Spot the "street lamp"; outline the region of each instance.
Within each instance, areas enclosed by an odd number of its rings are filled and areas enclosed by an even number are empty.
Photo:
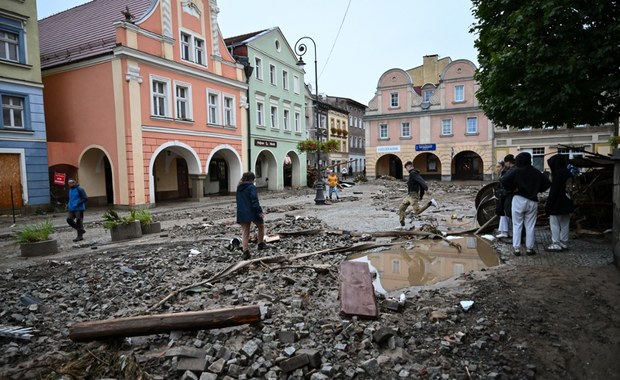
[[[315,204],[320,205],[325,204],[325,199],[324,192],[325,186],[324,184],[319,161],[320,161],[320,148],[319,119],[318,104],[319,100],[318,85],[317,57],[316,44],[312,37],[305,36],[299,39],[295,44],[294,50],[299,57],[297,64],[297,66],[301,67],[305,66],[305,62],[303,61],[302,56],[307,53],[307,45],[301,41],[306,39],[312,42],[314,49],[314,64],[315,86],[315,91],[316,107],[314,111],[316,120],[315,131],[315,135],[317,142],[316,157],[317,179],[315,186],[316,191]]]

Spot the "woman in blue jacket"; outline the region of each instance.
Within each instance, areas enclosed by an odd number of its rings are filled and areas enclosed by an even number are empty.
[[[253,172],[245,172],[242,176],[236,192],[237,214],[237,223],[241,224],[242,234],[242,243],[243,255],[242,257],[245,261],[251,257],[249,249],[249,240],[251,223],[255,224],[258,230],[258,249],[261,250],[266,248],[264,241],[265,230],[264,223],[264,213],[258,199],[257,190],[254,184],[255,176]]]

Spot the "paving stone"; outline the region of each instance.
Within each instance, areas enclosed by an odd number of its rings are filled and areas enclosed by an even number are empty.
[[[197,371],[201,372],[205,370],[207,363],[206,358],[198,358],[182,357],[178,359],[177,366],[177,370],[183,370]]]
[[[309,364],[309,360],[307,354],[297,355],[288,359],[286,359],[280,362],[279,365],[283,372],[287,373],[304,366]]]

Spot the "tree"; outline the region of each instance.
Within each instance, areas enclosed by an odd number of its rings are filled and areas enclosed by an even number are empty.
[[[554,126],[584,124],[598,125],[613,121],[617,124],[620,108],[620,3],[616,0],[473,0],[472,11],[477,20],[470,31],[479,34],[474,44],[478,50],[479,67],[474,78],[481,84],[476,96],[487,116],[500,126],[541,128],[545,124]]]

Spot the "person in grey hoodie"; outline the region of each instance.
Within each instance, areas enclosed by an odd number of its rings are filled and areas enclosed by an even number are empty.
[[[565,155],[556,154],[548,159],[547,162],[551,171],[551,178],[552,180],[548,198],[545,207],[545,211],[549,218],[550,227],[552,240],[552,244],[545,249],[548,251],[560,251],[568,249],[567,243],[569,236],[570,215],[573,211],[573,204],[571,199],[567,196],[566,187],[566,183],[572,176],[568,168],[568,161]]]
[[[264,239],[265,232],[264,219],[264,213],[258,199],[257,190],[254,184],[255,178],[255,174],[251,172],[245,172],[242,176],[237,188],[236,194],[237,214],[237,221],[240,225],[242,230],[242,243],[243,255],[242,257],[245,261],[251,257],[249,249],[249,242],[251,223],[256,225],[258,232],[258,249],[261,250],[267,248]]]
[[[505,174],[500,180],[503,187],[508,191],[514,191],[514,195],[511,204],[513,228],[513,240],[514,256],[521,256],[521,237],[522,229],[525,228],[526,234],[526,255],[535,255],[535,237],[534,233],[538,210],[538,193],[543,192],[550,188],[551,183],[547,177],[537,169],[532,166],[531,155],[527,152],[521,152],[515,158],[516,168]]]

